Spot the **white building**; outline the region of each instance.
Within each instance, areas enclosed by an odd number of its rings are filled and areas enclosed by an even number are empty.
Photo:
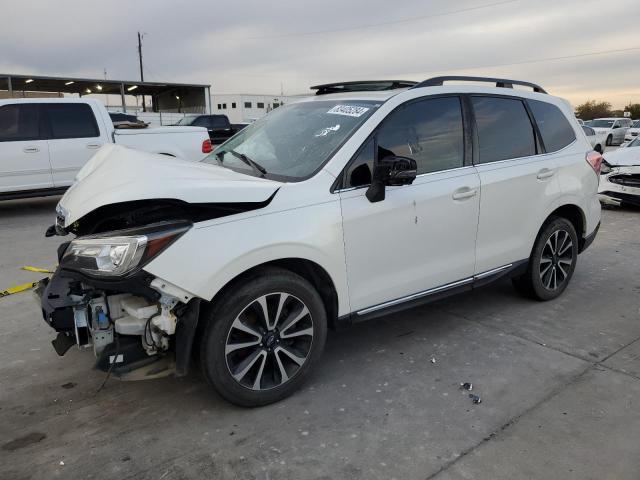
[[[254,121],[274,109],[282,105],[299,99],[308,95],[296,95],[292,96],[278,95],[235,94],[215,94],[211,96],[211,105],[213,114],[226,114],[232,123],[248,123]]]

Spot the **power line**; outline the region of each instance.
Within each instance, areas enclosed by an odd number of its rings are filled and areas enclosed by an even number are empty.
[[[640,46],[638,47],[632,47],[624,49],[618,49],[598,51],[563,56],[542,58],[509,63],[493,64],[459,67],[445,67],[434,70],[426,70],[410,72],[380,73],[374,74],[371,76],[387,76],[410,75],[419,76],[427,74],[443,72],[451,72],[487,68],[493,68],[546,62],[594,56],[607,54],[624,53],[634,51],[640,51]],[[271,74],[267,73],[261,74],[242,73],[240,75],[244,77],[265,78],[278,78],[282,77],[282,73],[275,73]],[[232,75],[214,75],[219,78],[235,78],[238,76]],[[314,78],[333,78],[335,75],[323,76],[314,76]],[[348,79],[341,79],[346,81]]]
[[[521,1],[519,0],[503,0],[503,1],[466,8],[439,13],[413,17],[390,21],[366,24],[355,26],[305,32],[249,37],[247,38],[252,40],[263,39],[271,39],[316,35],[357,30],[393,25],[410,22],[419,21],[426,19],[446,16],[473,11]]]
[[[640,51],[640,47],[631,47],[624,49],[618,49],[590,52],[578,54],[554,57],[548,57],[544,58],[507,63],[482,65],[450,68],[443,68],[436,70],[413,72],[401,72],[406,75],[418,75],[428,73],[435,73],[445,71],[450,71],[471,70],[483,68],[492,68],[503,67],[546,62],[550,61],[565,60],[606,54],[630,52],[631,51]]]

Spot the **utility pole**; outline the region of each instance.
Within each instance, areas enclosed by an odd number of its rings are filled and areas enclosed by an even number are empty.
[[[144,82],[143,68],[142,53],[142,40],[143,34],[142,36],[140,32],[137,32],[138,38],[138,46],[139,62],[140,72],[141,82]],[[142,100],[143,112],[146,112],[145,96],[143,94],[142,96]]]

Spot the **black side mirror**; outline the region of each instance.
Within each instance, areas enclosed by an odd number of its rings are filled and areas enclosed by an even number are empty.
[[[603,153],[603,150],[601,145],[599,144],[594,147],[594,149],[595,151],[601,154]]]
[[[367,199],[372,203],[384,200],[385,196],[385,186],[399,186],[412,184],[417,175],[417,164],[415,160],[407,157],[389,156],[378,161],[374,168],[372,182],[366,193]]]

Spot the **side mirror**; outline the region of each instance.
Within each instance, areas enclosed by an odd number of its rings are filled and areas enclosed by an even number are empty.
[[[399,186],[412,184],[417,175],[417,164],[415,160],[407,157],[389,156],[378,161],[374,168],[372,178],[372,182],[366,193],[367,199],[372,203],[384,200],[385,196],[385,186]]]
[[[594,149],[595,151],[601,154],[603,153],[603,150],[601,145],[599,144],[594,147]]]
[[[618,129],[622,127],[619,125],[615,125],[614,124],[613,129]]]

